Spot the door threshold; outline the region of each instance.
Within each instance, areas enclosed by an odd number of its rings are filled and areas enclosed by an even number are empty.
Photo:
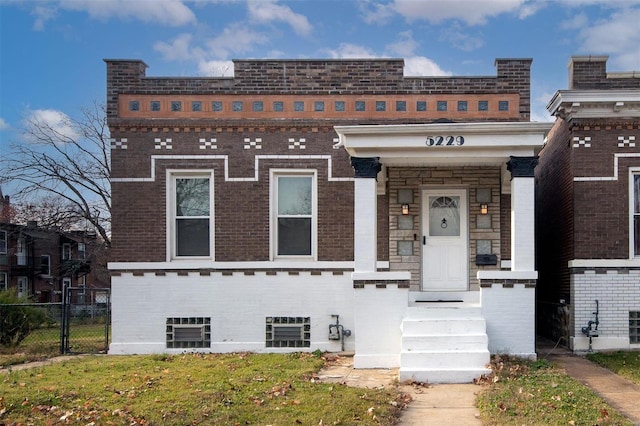
[[[431,292],[419,291],[409,292],[409,303],[479,303],[480,299],[480,291],[441,291],[439,292],[435,291]]]

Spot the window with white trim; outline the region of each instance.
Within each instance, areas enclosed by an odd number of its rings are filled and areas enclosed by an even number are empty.
[[[631,235],[632,257],[640,257],[640,171],[634,172],[631,177],[632,191],[631,197],[632,201],[631,210]]]
[[[8,280],[7,273],[5,272],[0,272],[0,291],[5,290],[7,290],[8,286]]]
[[[51,268],[50,255],[41,255],[40,258],[40,271],[41,275],[48,277],[51,276]]]
[[[315,258],[316,254],[317,228],[317,204],[316,171],[296,171],[272,170],[271,182],[272,222],[271,226],[272,232],[272,242],[274,257],[278,258],[289,257]]]
[[[171,198],[169,203],[171,223],[169,227],[172,258],[202,257],[213,258],[213,173],[173,173],[171,177]]]
[[[64,243],[62,246],[62,259],[63,261],[67,260],[71,260],[72,258],[71,244],[69,243]]]
[[[6,254],[7,252],[7,232],[5,231],[0,231],[0,254]]]
[[[28,277],[23,276],[19,276],[17,279],[17,283],[18,297],[25,297],[29,295],[28,287],[28,283],[29,283]]]
[[[28,265],[27,248],[27,243],[25,238],[21,237],[17,239],[16,254],[17,261],[17,265],[24,266]]]
[[[86,247],[85,243],[78,243],[77,248],[78,255],[78,259],[83,260],[86,258]]]

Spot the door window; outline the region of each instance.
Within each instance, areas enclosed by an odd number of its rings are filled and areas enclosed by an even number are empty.
[[[460,196],[431,196],[429,199],[429,236],[460,236]]]

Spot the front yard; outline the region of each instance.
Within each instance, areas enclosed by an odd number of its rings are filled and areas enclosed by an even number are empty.
[[[324,363],[322,357],[309,354],[245,354],[211,355],[186,354],[178,356],[92,356],[39,368],[12,372],[0,378],[0,423],[51,424],[95,424],[140,425],[157,424],[176,425],[199,424],[349,425],[354,424],[368,425],[393,424],[398,409],[397,394],[393,389],[362,389],[319,382],[315,375]]]
[[[320,354],[240,354],[199,354],[135,356],[88,356],[55,364],[0,375],[0,424],[63,424],[96,425],[100,424],[133,425],[165,424],[170,425],[202,424],[319,425],[393,425],[408,397],[392,386],[378,389],[351,388],[341,384],[322,383],[316,375],[325,362]],[[540,425],[544,424],[585,425],[632,425],[590,390],[567,376],[562,370],[543,360],[531,362],[502,357],[493,357],[494,376],[485,379],[478,389],[478,407],[485,425]],[[637,373],[640,369],[640,353],[614,354],[613,359]],[[597,354],[599,358],[610,359],[605,354]]]

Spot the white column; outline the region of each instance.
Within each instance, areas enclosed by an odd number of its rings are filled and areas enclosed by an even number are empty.
[[[352,157],[351,162],[355,172],[354,195],[354,249],[355,273],[370,272],[376,272],[377,256],[377,187],[376,176],[382,167],[377,158],[360,158]]]
[[[512,157],[508,167],[512,174],[511,187],[511,271],[535,271],[535,184],[533,172],[537,162],[537,157]]]
[[[355,272],[375,272],[377,259],[377,201],[376,180],[371,178],[355,178],[354,221],[354,250]]]

